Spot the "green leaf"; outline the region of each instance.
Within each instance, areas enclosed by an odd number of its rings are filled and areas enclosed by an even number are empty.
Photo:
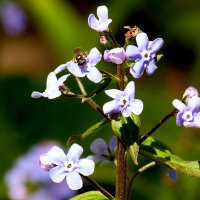
[[[139,164],[137,163],[137,159],[139,148],[138,144],[139,134],[140,120],[139,116],[135,115],[136,114],[131,113],[130,117],[126,118],[122,116],[120,120],[112,120],[111,123],[112,129],[115,134],[121,139],[124,141],[128,148],[128,150],[132,159],[135,164]]]
[[[109,121],[105,119],[103,119],[103,120],[93,125],[82,134],[80,135],[70,136],[67,142],[68,145],[72,144],[73,142],[77,140],[81,140],[87,137],[92,134],[97,132],[106,125],[107,125],[107,124]]]
[[[180,173],[190,176],[195,177],[200,177],[200,161],[186,161],[177,156],[167,145],[157,140],[152,137],[149,137],[141,144],[139,152],[140,154],[165,166],[173,169]]]
[[[71,198],[68,200],[107,200],[109,199],[105,197],[101,192],[97,191],[89,191]]]

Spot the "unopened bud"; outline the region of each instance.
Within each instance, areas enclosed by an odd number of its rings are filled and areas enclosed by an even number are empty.
[[[194,96],[198,96],[198,91],[196,90],[197,89],[192,86],[191,86],[189,87],[185,90],[185,91],[183,95],[183,102],[187,103],[189,99],[193,97]]]

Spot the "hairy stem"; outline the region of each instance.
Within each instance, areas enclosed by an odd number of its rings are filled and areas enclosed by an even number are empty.
[[[115,193],[116,200],[125,200],[126,192],[125,194],[126,188],[127,170],[127,163],[126,150],[126,146],[118,137],[118,146],[117,159],[116,176],[116,195]],[[124,90],[125,86],[124,75],[125,77],[125,72],[123,67],[120,63],[120,65],[117,65],[117,74],[119,78],[118,87],[120,90]]]
[[[139,142],[140,144],[150,136],[163,124],[165,123],[163,122],[166,122],[170,117],[174,116],[177,110],[178,109],[174,109],[173,111],[168,114],[157,124],[145,135],[141,138],[140,138]]]
[[[98,190],[103,194],[110,200],[114,200],[115,198],[106,190],[102,187],[96,182],[90,178],[81,174],[80,173],[81,177],[82,177],[91,184],[94,188]]]

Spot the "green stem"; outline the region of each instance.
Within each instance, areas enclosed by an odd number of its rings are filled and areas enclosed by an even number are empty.
[[[102,187],[96,182],[87,176],[85,176],[81,174],[80,173],[81,177],[82,177],[91,184],[94,188],[98,190],[103,194],[110,200],[114,200],[115,198],[106,190]]]
[[[90,98],[82,98],[82,100],[84,100],[92,107],[106,119],[109,120],[107,116],[108,115],[105,115],[100,107]],[[81,81],[78,77],[75,77],[79,87],[81,91],[84,96],[88,96],[87,95],[86,91]]]
[[[142,167],[134,174],[129,183],[129,185],[127,189],[127,200],[130,200],[131,194],[131,190],[133,182],[137,176],[141,174],[143,172],[151,167],[155,166],[157,164],[155,163],[157,162],[153,161],[147,164]]]
[[[140,138],[139,142],[140,144],[150,136],[163,124],[171,117],[174,116],[177,110],[178,109],[175,109],[167,115],[157,124],[145,135],[141,138]]]

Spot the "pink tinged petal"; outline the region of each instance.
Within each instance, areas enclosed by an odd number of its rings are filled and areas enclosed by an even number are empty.
[[[67,65],[66,64],[62,64],[58,66],[54,71],[55,74],[57,74],[65,70],[66,68],[67,70]]]
[[[148,48],[150,53],[152,54],[156,54],[163,45],[164,44],[164,40],[162,38],[158,38],[156,39],[150,43],[149,47]]]
[[[88,56],[87,55],[87,59],[88,61],[87,66],[92,67],[90,66],[95,66],[101,59],[102,55],[96,47],[94,48],[92,48]]]
[[[50,162],[52,162],[54,164],[59,165],[63,165],[63,164],[66,160],[66,156],[63,150],[60,148],[56,146],[53,146],[49,152],[48,150],[47,156]]]
[[[86,76],[88,77],[88,79],[95,83],[99,83],[102,79],[102,75],[99,70],[95,67],[91,67],[89,72],[87,74],[86,72]]]
[[[69,173],[66,178],[67,183],[69,188],[72,190],[77,190],[81,188],[82,188],[83,184],[83,182],[80,175],[79,174],[79,173],[72,171],[74,172]]]
[[[31,97],[34,98],[39,98],[43,96],[43,93],[34,91],[33,93],[32,91]]]
[[[189,98],[193,97],[194,96],[198,96],[198,92],[195,87],[191,86],[189,87],[185,90],[185,91],[183,95],[183,99],[184,98],[187,96],[189,96]]]
[[[108,89],[110,90],[105,90],[105,93],[109,96],[115,99],[121,99],[119,98],[125,94],[124,91],[123,91],[116,89]]]
[[[64,167],[57,166],[53,168],[49,171],[50,178],[54,181],[54,182],[59,183],[66,177],[66,175]]]
[[[69,160],[73,160],[75,164],[77,162],[83,152],[83,148],[79,145],[77,144],[73,144],[70,148],[67,154],[67,159]]]
[[[130,81],[127,85],[124,91],[125,91],[126,95],[129,97],[134,98],[135,94],[135,85],[133,81]]]
[[[45,154],[43,155],[41,155],[40,158],[39,162],[41,169],[43,169],[45,171],[49,171],[54,167],[55,167],[53,163],[49,161],[49,159],[47,155]]]
[[[79,77],[84,77],[85,75],[82,71],[79,65],[78,64],[71,61],[67,63],[67,67],[68,71],[74,75],[74,76]]]
[[[93,174],[95,166],[94,161],[86,158],[79,160],[78,165],[78,169],[77,167],[76,171],[85,176],[89,176],[89,175]]]
[[[108,18],[108,10],[106,6],[99,6],[97,9],[97,15],[100,21],[101,22],[105,22]]]
[[[132,45],[128,45],[126,49],[126,57],[131,60],[141,59],[142,58],[141,53],[138,48],[138,47]]]
[[[136,37],[137,47],[138,45],[139,50],[144,51],[145,49],[146,51],[149,43],[148,37],[146,33],[139,33]]]
[[[103,110],[104,114],[109,114],[116,113],[122,110],[121,109],[121,108],[118,101],[114,100],[109,102],[108,102],[103,105]]]
[[[181,111],[186,108],[186,105],[184,103],[177,99],[175,99],[175,101],[174,99],[172,103],[174,107],[180,111]]]
[[[131,111],[132,112],[136,115],[140,115],[142,113],[143,109],[143,102],[142,101],[138,99],[134,99],[131,103],[129,108]]]
[[[148,64],[146,68],[146,71],[148,75],[150,75],[154,73],[154,72],[157,68],[156,64],[155,66],[155,61],[153,60],[151,60]]]
[[[93,141],[93,142],[90,146],[91,151],[95,153],[96,154],[105,154],[103,153],[107,152],[108,148],[108,146],[106,142],[101,138],[99,138]]]
[[[132,74],[134,78],[140,78],[142,75],[145,69],[144,62],[143,60],[140,60],[136,61],[137,62],[133,65],[134,66],[130,68],[130,73]]]

